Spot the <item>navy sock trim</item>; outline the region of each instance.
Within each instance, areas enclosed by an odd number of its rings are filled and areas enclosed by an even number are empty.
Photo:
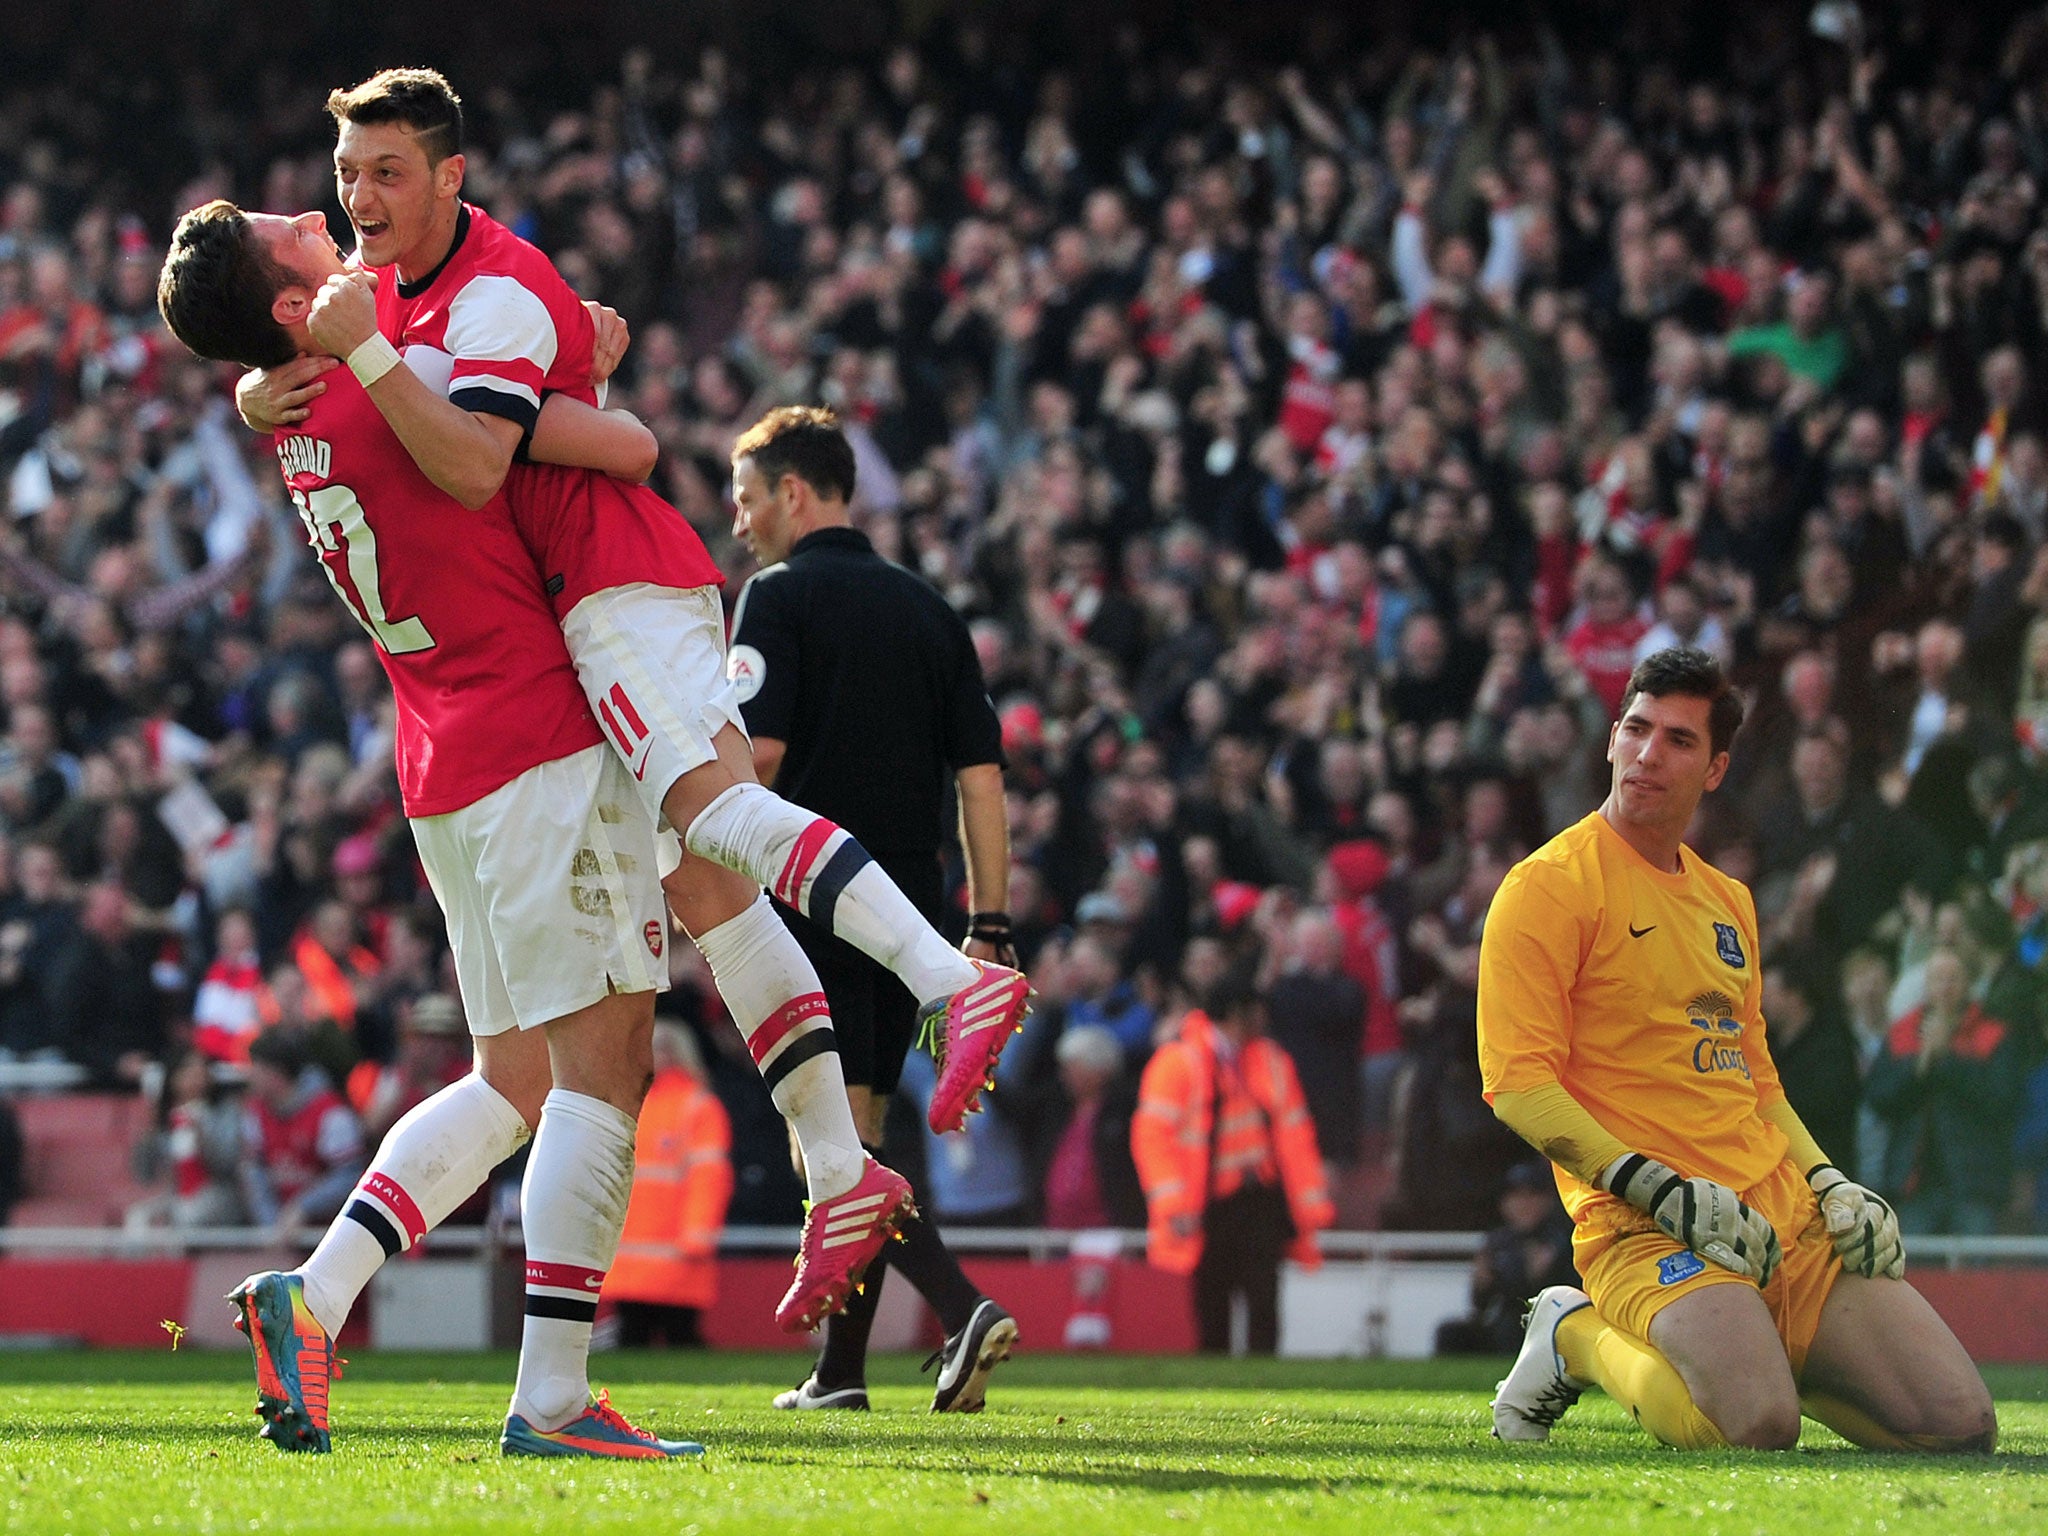
[[[358,1198],[350,1203],[344,1214],[370,1232],[376,1239],[388,1258],[397,1257],[403,1250],[403,1241],[400,1233],[385,1214],[368,1201]]]
[[[871,855],[850,835],[812,881],[807,916],[830,932],[837,901],[851,879],[872,862]]]
[[[594,1322],[597,1306],[596,1300],[586,1301],[529,1293],[525,1299],[524,1315],[579,1322]]]
[[[800,1066],[818,1056],[837,1052],[836,1034],[830,1026],[815,1029],[801,1036],[781,1051],[772,1063],[762,1070],[763,1081],[771,1096],[783,1081]]]

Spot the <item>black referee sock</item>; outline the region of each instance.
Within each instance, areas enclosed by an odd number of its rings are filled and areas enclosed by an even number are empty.
[[[824,1344],[813,1372],[820,1389],[830,1391],[865,1384],[865,1363],[870,1336],[890,1256],[886,1252],[871,1263],[865,1274],[863,1288],[850,1297],[844,1307],[826,1320]],[[884,1248],[897,1246],[892,1242]]]
[[[963,1271],[934,1226],[921,1213],[904,1220],[899,1227],[900,1241],[893,1241],[884,1248],[887,1261],[915,1287],[937,1314],[948,1337],[966,1327],[982,1295]],[[879,1158],[879,1148],[866,1149]]]
[[[936,1228],[920,1214],[902,1223],[900,1231],[903,1241],[890,1244],[889,1262],[917,1288],[938,1315],[948,1337],[959,1332],[968,1324],[982,1296],[942,1240]]]

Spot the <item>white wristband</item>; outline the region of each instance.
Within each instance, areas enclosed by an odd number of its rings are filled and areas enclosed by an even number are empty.
[[[392,369],[400,365],[402,359],[396,347],[381,333],[374,333],[371,337],[360,344],[348,355],[346,361],[349,368],[366,388],[373,385]]]

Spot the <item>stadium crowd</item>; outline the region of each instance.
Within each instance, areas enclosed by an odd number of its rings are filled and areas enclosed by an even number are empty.
[[[1943,42],[1923,8],[1868,39],[1815,37],[1785,8],[1736,6],[1723,42],[1702,50],[1695,19],[1634,16],[1595,47],[1525,30],[1428,46],[1317,30],[1287,63],[1112,27],[1090,56],[968,22],[814,61],[652,40],[598,77],[531,90],[439,58],[469,102],[468,195],[547,249],[580,292],[619,309],[635,332],[615,392],[661,439],[657,485],[705,537],[738,590],[748,559],[726,530],[729,445],[772,405],[828,403],[856,442],[860,525],[967,613],[1004,729],[1017,860],[1008,902],[1041,1008],[965,1142],[929,1156],[930,1200],[947,1220],[1142,1226],[1126,1131],[1143,1062],[1210,982],[1255,957],[1271,1033],[1296,1060],[1346,1225],[1486,1228],[1525,1149],[1481,1099],[1474,1035],[1478,932],[1504,871],[1604,795],[1604,737],[1635,659],[1678,642],[1724,657],[1751,701],[1730,774],[1692,843],[1757,892],[1772,1046],[1794,1104],[1837,1160],[1898,1203],[1911,1231],[2048,1230],[2048,206],[2048,23]],[[371,649],[310,559],[264,442],[235,420],[228,376],[185,355],[157,322],[152,285],[175,214],[216,194],[282,212],[334,205],[322,73],[193,71],[169,99],[145,92],[139,67],[86,52],[0,98],[0,1055],[70,1059],[103,1086],[169,1081],[164,1115],[224,1157],[193,1209],[325,1217],[366,1139],[462,1057],[442,1050],[451,982],[395,791],[390,702]],[[779,1124],[689,945],[667,1010],[696,1023],[733,1126],[734,1221],[788,1219],[796,1205]],[[194,1063],[256,1061],[244,1129]],[[149,100],[154,134],[132,159],[126,108]]]

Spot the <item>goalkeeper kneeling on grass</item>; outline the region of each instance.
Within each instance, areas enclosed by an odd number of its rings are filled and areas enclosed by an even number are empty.
[[[1785,1448],[1797,1442],[1802,1411],[1864,1447],[1935,1452],[1992,1449],[1995,1409],[1974,1364],[1929,1304],[1903,1281],[1904,1256],[1892,1208],[1834,1167],[1786,1101],[1767,1045],[1752,894],[1681,843],[1701,798],[1723,778],[1743,708],[1711,657],[1694,650],[1664,650],[1635,668],[1608,749],[1613,781],[1604,805],[1515,867],[1490,906],[1481,947],[1477,1033],[1486,1092],[1498,1116],[1550,1158],[1574,1226],[1574,1260],[1586,1288],[1552,1287],[1537,1296],[1521,1352],[1492,1405],[1497,1437],[1541,1441],[1586,1387],[1599,1385],[1656,1438],[1671,1446]]]

